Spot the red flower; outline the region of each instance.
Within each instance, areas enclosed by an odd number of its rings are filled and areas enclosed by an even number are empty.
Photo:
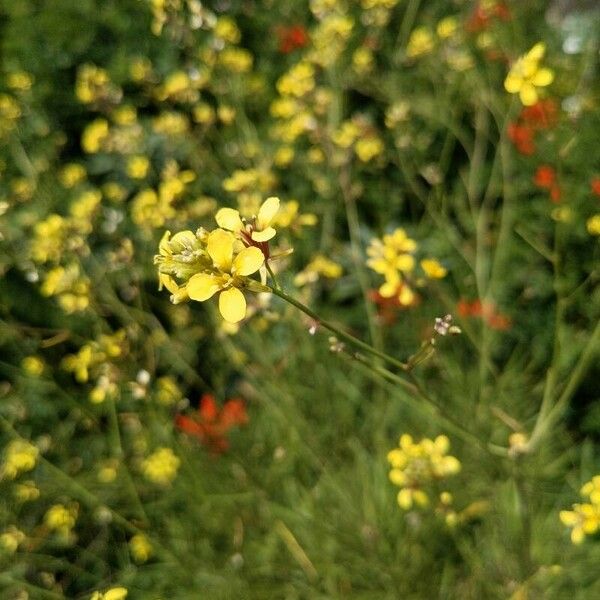
[[[556,103],[553,99],[549,98],[540,100],[532,106],[524,107],[520,114],[520,119],[528,124],[534,129],[547,129],[555,126],[558,120],[558,108]]]
[[[288,27],[283,26],[278,27],[277,32],[279,39],[279,51],[286,54],[291,52],[296,49],[301,48],[307,45],[309,40],[308,34],[303,26],[299,25],[293,25]]]
[[[200,400],[197,417],[190,417],[178,414],[175,418],[175,424],[178,429],[187,434],[195,437],[212,451],[220,454],[229,448],[229,442],[226,436],[229,430],[234,427],[247,424],[248,418],[243,400],[239,399],[229,399],[220,410],[212,394],[204,394]]]
[[[521,154],[527,155],[531,155],[535,152],[534,137],[534,130],[529,126],[516,123],[509,123],[507,132],[509,138]]]
[[[600,197],[600,176],[595,176],[597,177],[593,177],[590,183],[592,192],[596,195]]]
[[[487,28],[491,23],[493,18],[495,18],[503,21],[507,21],[511,19],[511,14],[507,6],[504,2],[500,1],[489,7],[490,6],[484,7],[481,3],[477,3],[473,12],[466,24],[467,31],[475,33],[479,32]]]
[[[481,318],[491,329],[500,330],[506,330],[510,328],[512,324],[511,319],[507,316],[497,312],[494,304],[490,302],[486,302],[482,303],[479,299],[474,300],[471,302],[462,298],[457,304],[457,311],[458,315],[464,318],[469,317],[474,317]]]
[[[534,181],[535,185],[541,188],[546,189],[551,189],[555,185],[556,179],[556,173],[554,169],[550,166],[546,165],[540,165],[537,169],[534,177]]]

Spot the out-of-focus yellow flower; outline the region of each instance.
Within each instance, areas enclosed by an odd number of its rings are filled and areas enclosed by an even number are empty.
[[[440,264],[437,260],[433,259],[423,259],[420,263],[421,267],[425,273],[428,278],[435,279],[440,279],[445,277],[447,273],[447,269]]]
[[[304,226],[314,226],[317,222],[317,216],[311,213],[299,213],[300,204],[295,200],[290,200],[280,205],[279,211],[275,215],[271,224],[275,227],[279,228],[292,229],[295,233],[299,234]]]
[[[13,554],[18,548],[18,547],[26,538],[25,534],[14,526],[10,526],[0,534],[0,549],[2,549],[9,554]]]
[[[164,111],[152,120],[152,126],[155,132],[166,136],[171,135],[171,136],[184,135],[189,129],[189,123],[186,115],[175,111]]]
[[[215,110],[209,104],[205,103],[200,103],[195,105],[192,111],[194,121],[203,125],[209,125],[215,122],[216,115]]]
[[[361,131],[359,126],[354,122],[349,120],[343,122],[339,128],[332,134],[332,141],[338,146],[342,148],[350,148],[360,135]]]
[[[248,51],[241,48],[229,47],[231,48],[226,48],[219,54],[219,63],[228,70],[237,73],[242,73],[250,71],[253,63],[253,55]]]
[[[43,373],[44,369],[44,362],[41,358],[37,356],[32,355],[26,357],[22,360],[21,365],[24,371],[29,375],[35,377],[39,377]]]
[[[44,519],[44,523],[51,531],[55,531],[60,534],[68,537],[76,522],[78,511],[77,505],[66,506],[59,503],[50,507],[45,514]]]
[[[104,592],[96,591],[91,595],[90,600],[125,600],[128,594],[128,590],[123,587],[114,587],[109,589]]]
[[[458,20],[454,16],[450,16],[445,18],[438,22],[436,29],[437,35],[442,39],[446,39],[453,36],[456,32],[458,28]]]
[[[152,72],[152,65],[149,59],[145,57],[137,57],[130,62],[129,71],[131,77],[134,81],[139,82],[143,81],[149,78]]]
[[[218,225],[223,229],[233,232],[249,245],[253,242],[267,242],[276,235],[276,231],[271,225],[279,210],[280,204],[279,198],[275,197],[268,197],[261,206],[256,216],[249,221],[241,218],[239,211],[231,208],[221,208],[217,213],[215,218]]]
[[[155,396],[158,403],[165,406],[172,406],[181,400],[183,396],[181,391],[171,376],[162,376],[157,381],[157,390]]]
[[[153,483],[165,486],[170,484],[175,478],[180,465],[180,460],[170,448],[163,447],[158,449],[142,461],[142,471],[145,477]]]
[[[366,10],[380,8],[392,9],[400,0],[361,0],[361,7]]]
[[[208,236],[207,243],[207,251],[213,263],[213,272],[205,272],[194,275],[190,278],[186,286],[187,293],[192,300],[205,301],[211,298],[214,294],[219,293],[219,310],[224,319],[235,324],[246,316],[246,301],[240,288],[246,287],[244,278],[258,271],[264,262],[264,256],[262,251],[254,246],[244,248],[234,256],[235,239],[232,234],[222,229],[217,229]],[[234,220],[221,215],[221,221],[234,226]]]
[[[374,64],[374,58],[373,51],[369,47],[361,46],[353,53],[352,60],[353,69],[360,75],[368,74],[373,68]]]
[[[320,254],[316,254],[305,268],[296,275],[294,279],[294,285],[299,286],[314,283],[322,277],[330,279],[336,279],[342,276],[343,268],[337,263]]]
[[[109,135],[109,125],[107,119],[100,118],[93,121],[87,125],[82,134],[81,142],[82,148],[88,154],[98,153],[102,148]]]
[[[153,548],[148,538],[142,534],[135,534],[129,541],[129,548],[132,556],[137,563],[144,563],[152,556]]]
[[[16,72],[9,73],[6,78],[6,82],[9,88],[16,91],[26,91],[32,88],[34,80],[33,76],[29,73],[24,71],[14,71]]]
[[[542,88],[551,84],[554,78],[554,74],[551,69],[540,67],[540,63],[545,53],[545,44],[539,42],[527,53],[519,58],[512,66],[504,82],[504,86],[507,92],[514,94],[518,94],[523,105],[530,106],[536,103],[539,97],[538,88]]]
[[[595,236],[600,236],[600,214],[596,214],[586,220],[586,228],[589,234]]]
[[[418,27],[412,32],[408,41],[406,52],[407,57],[411,58],[415,58],[431,52],[435,45],[434,37],[430,30],[426,27]]]
[[[414,504],[423,507],[429,503],[429,496],[423,488],[436,481],[455,474],[460,471],[461,465],[458,459],[447,454],[449,449],[449,441],[446,436],[441,435],[432,440],[426,437],[419,442],[414,442],[412,436],[403,433],[399,441],[399,447],[392,450],[387,454],[388,461],[392,467],[389,476],[392,483],[400,487],[397,499],[399,506],[405,510],[409,510]]]
[[[227,16],[223,16],[218,18],[213,31],[216,37],[232,44],[236,44],[240,42],[241,38],[241,33],[237,25],[234,20]]]
[[[116,480],[118,471],[118,463],[116,460],[110,459],[101,464],[98,470],[97,475],[98,481],[106,484],[114,482]]]
[[[113,111],[111,115],[112,119],[117,125],[126,126],[131,125],[135,123],[137,118],[137,113],[135,108],[129,105],[123,105],[118,107]]]
[[[86,179],[86,169],[81,165],[76,163],[69,163],[62,168],[58,176],[60,183],[66,188],[72,188]]]
[[[40,497],[40,490],[38,489],[33,481],[25,481],[20,483],[15,484],[13,490],[13,494],[15,498],[18,502],[22,503],[30,501],[35,500]]]
[[[125,188],[120,184],[116,182],[106,182],[102,187],[102,192],[105,197],[109,200],[113,202],[120,202],[126,198],[127,192]]]
[[[303,97],[314,89],[315,85],[314,77],[315,73],[313,65],[305,61],[301,61],[294,66],[277,81],[277,91],[283,96],[294,96],[298,98]]]
[[[290,146],[282,146],[276,150],[273,156],[273,160],[274,164],[278,167],[287,167],[291,163],[293,159],[295,154],[294,149]]]
[[[145,178],[148,172],[150,166],[150,162],[148,158],[142,155],[138,155],[128,158],[126,170],[128,176],[134,179],[141,179]]]
[[[23,440],[12,440],[5,448],[4,455],[4,459],[0,467],[0,477],[14,480],[19,474],[33,470],[35,468],[39,455],[39,449],[35,446],[27,441]]]
[[[560,520],[566,526],[571,528],[571,540],[573,544],[581,544],[584,540],[586,535],[592,535],[596,533],[600,526],[600,506],[587,503],[582,504],[574,504],[571,511],[564,510],[559,513]]]
[[[384,145],[381,139],[378,137],[372,135],[370,136],[364,137],[356,141],[354,148],[355,153],[362,162],[369,162],[374,158],[382,154],[384,150]]]
[[[230,125],[234,122],[236,115],[236,109],[228,105],[220,105],[217,109],[217,116],[220,121],[226,125]]]

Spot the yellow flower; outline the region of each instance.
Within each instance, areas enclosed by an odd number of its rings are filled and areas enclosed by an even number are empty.
[[[276,230],[270,225],[279,210],[280,200],[276,197],[268,197],[259,208],[258,215],[250,221],[242,220],[239,211],[231,208],[223,208],[218,211],[216,215],[216,220],[219,227],[235,233],[246,243],[250,244],[253,242],[266,242],[273,238],[276,234]]]
[[[109,135],[109,124],[105,119],[99,118],[87,125],[82,134],[81,143],[84,152],[91,154],[99,152],[102,148]]]
[[[147,561],[151,556],[153,552],[153,549],[152,545],[146,536],[142,534],[136,534],[129,540],[129,546],[131,554],[136,562],[143,563]]]
[[[230,233],[218,228],[207,237],[207,251],[212,261],[213,272],[197,273],[191,277],[186,286],[187,293],[192,300],[206,301],[219,291],[219,310],[225,320],[235,324],[246,316],[246,301],[240,288],[246,287],[244,278],[258,271],[264,262],[264,256],[262,251],[254,246],[244,248],[234,256],[235,237]],[[231,224],[235,223],[233,219],[225,217],[220,220]],[[234,210],[240,223],[239,213]]]
[[[115,587],[109,589],[103,593],[98,591],[95,591],[90,598],[90,600],[124,600],[128,594],[128,590],[123,587]]]
[[[86,177],[86,170],[82,165],[75,163],[69,163],[62,168],[58,176],[61,183],[65,188],[71,188],[83,181]]]
[[[412,32],[407,45],[406,54],[408,58],[414,58],[430,52],[434,49],[434,38],[430,30],[425,27],[418,27]]]
[[[28,374],[34,377],[38,377],[43,373],[44,369],[44,361],[40,357],[32,355],[26,357],[22,360],[21,365],[24,371]]]
[[[586,222],[586,228],[589,234],[596,236],[600,236],[600,214],[596,214],[589,218]]]
[[[5,449],[5,457],[0,469],[0,477],[11,479],[15,479],[19,474],[33,470],[36,465],[39,454],[39,449],[35,446],[27,441],[23,440],[14,440],[9,442]]]
[[[136,155],[129,158],[127,164],[127,168],[126,168],[128,176],[134,179],[141,179],[145,178],[149,170],[150,162],[148,158],[144,156],[140,155]]]
[[[585,497],[588,496],[592,504],[600,506],[600,475],[595,475],[592,479],[582,486],[580,491],[581,495]]]
[[[78,510],[76,505],[72,505],[68,507],[60,503],[52,506],[48,509],[44,517],[44,522],[50,530],[58,532],[59,534],[68,535],[73,527],[75,526]]]
[[[13,494],[15,498],[18,502],[23,503],[29,501],[36,500],[40,495],[40,490],[38,489],[33,481],[26,481],[21,483],[16,484],[13,490]]]
[[[421,267],[425,273],[428,278],[435,279],[440,279],[445,277],[447,273],[447,269],[440,264],[437,260],[433,259],[423,259],[420,263]]]
[[[436,29],[437,34],[441,39],[445,39],[453,36],[456,32],[458,28],[458,22],[456,17],[450,16],[445,18],[438,22]]]
[[[0,534],[0,548],[11,554],[17,550],[19,545],[23,542],[25,538],[25,534],[14,526],[10,526]]]
[[[572,528],[571,535],[571,540],[573,544],[579,544],[583,542],[586,535],[591,535],[597,532],[600,526],[600,506],[589,504],[574,504],[572,511],[562,510],[559,514],[561,522],[566,526]]]
[[[163,447],[158,449],[152,454],[147,457],[142,463],[142,470],[146,478],[150,481],[157,484],[165,486],[169,484],[173,481],[177,474],[181,461],[173,452],[170,448]]]
[[[506,91],[512,94],[518,94],[523,105],[528,106],[535,104],[538,100],[538,92],[537,88],[545,87],[551,84],[554,78],[554,74],[552,70],[547,68],[541,68],[539,64],[545,53],[545,45],[542,43],[538,43],[526,54],[520,57],[512,66],[505,80],[504,85]]]
[[[294,277],[294,284],[297,286],[302,286],[307,284],[316,282],[321,277],[332,279],[340,278],[342,274],[342,267],[338,264],[324,256],[317,253],[305,268]]]
[[[23,91],[29,90],[32,86],[34,80],[32,75],[24,71],[17,71],[8,74],[6,79],[8,87],[14,90]]]
[[[359,159],[363,162],[368,162],[383,152],[384,146],[380,138],[373,136],[370,136],[359,139],[354,146],[354,150]]]

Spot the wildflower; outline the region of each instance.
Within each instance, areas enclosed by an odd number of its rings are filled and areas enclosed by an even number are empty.
[[[60,535],[66,537],[70,537],[71,531],[75,525],[77,517],[78,511],[77,505],[71,505],[68,507],[59,503],[50,507],[45,514],[44,519],[44,523],[51,531],[55,531]]]
[[[558,108],[556,103],[552,98],[541,99],[531,106],[524,106],[521,111],[520,115],[520,119],[534,129],[548,129],[556,125],[558,118]]]
[[[144,156],[140,155],[136,155],[129,158],[127,162],[126,172],[128,176],[134,179],[141,179],[145,178],[149,170],[150,162],[148,158]]]
[[[590,186],[592,191],[595,195],[600,197],[600,177],[593,177],[590,183]]]
[[[293,25],[288,27],[284,26],[277,27],[276,31],[279,41],[278,48],[281,53],[287,54],[308,44],[309,38],[305,28],[301,25]]]
[[[145,477],[153,483],[164,486],[169,485],[175,478],[180,465],[180,460],[173,452],[170,448],[161,447],[142,461],[142,471]]]
[[[217,117],[223,124],[228,125],[232,124],[234,122],[236,115],[236,109],[228,105],[220,105],[217,109]]]
[[[22,440],[13,440],[5,447],[4,454],[4,460],[0,467],[0,475],[2,478],[15,479],[19,474],[33,470],[35,468],[39,455],[39,449],[28,441]]]
[[[389,474],[390,481],[401,488],[397,497],[398,504],[405,510],[409,510],[414,504],[423,507],[429,503],[429,496],[423,488],[428,486],[437,480],[450,476],[458,472],[461,467],[460,462],[454,457],[447,454],[449,447],[449,441],[446,436],[440,435],[433,440],[425,438],[415,444],[411,435],[403,434],[399,441],[399,447],[390,451],[387,458],[392,468]]]
[[[194,106],[192,112],[194,121],[203,125],[208,125],[212,124],[215,120],[216,116],[214,108],[208,103],[203,102]]]
[[[217,213],[215,218],[219,227],[235,233],[241,238],[245,245],[250,246],[255,242],[261,243],[266,242],[273,238],[276,234],[276,230],[270,225],[279,210],[280,202],[279,198],[275,197],[269,197],[259,208],[257,216],[253,217],[249,222],[241,218],[238,210],[227,208],[221,208]]]
[[[174,380],[169,376],[162,376],[157,381],[157,391],[155,395],[157,402],[165,406],[172,406],[181,400],[183,396],[181,391]]]
[[[109,136],[109,124],[105,119],[99,118],[87,125],[82,134],[81,141],[81,145],[84,152],[91,154],[98,153],[103,147]]]
[[[129,541],[129,546],[131,554],[135,561],[139,563],[144,563],[152,556],[153,548],[148,538],[142,534],[135,534]]]
[[[262,249],[253,246],[244,248],[234,256],[234,245],[235,239],[232,234],[222,229],[217,229],[210,234],[207,239],[206,250],[212,262],[212,272],[197,273],[190,278],[186,286],[187,293],[192,300],[206,301],[219,291],[219,309],[224,319],[232,323],[236,323],[244,318],[246,313],[246,302],[243,294],[240,289],[246,286],[244,278],[258,271],[265,261]],[[221,220],[235,225],[234,220],[226,218]]]
[[[373,68],[374,64],[374,57],[372,49],[366,46],[361,46],[352,54],[352,62],[354,70],[360,75],[363,75],[370,72]]]
[[[463,299],[457,303],[457,313],[462,317],[480,317],[490,328],[501,331],[509,329],[512,323],[510,317],[497,312],[494,303],[487,301],[483,303],[477,299],[471,302]]]
[[[384,145],[380,138],[372,135],[370,136],[364,137],[356,141],[354,148],[355,153],[362,162],[368,162],[379,155],[384,151]]]
[[[19,545],[25,540],[25,534],[14,526],[10,526],[1,533],[0,534],[0,548],[12,555],[17,550]]]
[[[97,474],[97,478],[99,482],[106,484],[114,482],[116,480],[118,471],[118,462],[112,459],[106,461],[100,465]]]
[[[531,155],[535,153],[534,136],[534,131],[532,127],[525,124],[509,123],[507,130],[507,134],[509,139],[515,146],[520,153],[524,155]]]
[[[450,16],[439,21],[436,27],[436,31],[438,36],[442,39],[446,39],[452,37],[456,32],[458,28],[458,22],[456,17]]]
[[[86,170],[82,165],[75,163],[69,163],[63,167],[59,173],[59,180],[63,187],[70,189],[85,180],[86,176]]]
[[[34,377],[39,377],[43,373],[44,369],[44,361],[40,357],[32,355],[26,357],[22,360],[21,365],[24,371],[28,374]]]
[[[114,587],[104,591],[106,592],[95,591],[90,598],[90,600],[124,600],[128,594],[128,590],[123,587]]]
[[[420,263],[421,267],[425,273],[428,278],[435,279],[440,279],[445,277],[447,273],[447,269],[440,264],[437,260],[433,259],[423,259]]]
[[[512,94],[519,94],[521,101],[524,106],[530,106],[534,104],[538,101],[538,93],[537,88],[545,87],[551,84],[554,78],[554,72],[547,68],[541,68],[539,64],[545,53],[545,45],[542,43],[538,43],[527,53],[519,58],[512,66],[505,80],[504,85],[506,91]]]
[[[595,236],[600,236],[600,213],[594,215],[587,219],[586,224],[586,228],[589,234]]]
[[[301,272],[296,275],[293,282],[297,286],[301,286],[314,283],[322,277],[330,279],[336,279],[342,276],[342,267],[337,263],[320,254],[316,254]]]
[[[288,72],[281,76],[277,83],[277,90],[283,96],[290,96],[301,97],[307,94],[313,90],[315,86],[314,75],[314,67],[309,63],[305,61],[301,61],[292,67]]]
[[[562,523],[566,526],[572,528],[571,535],[571,540],[573,544],[579,544],[583,542],[586,535],[592,535],[597,532],[600,526],[600,505],[585,503],[583,504],[574,504],[571,511],[565,510],[560,511],[559,516]]]
[[[22,503],[30,501],[35,500],[40,497],[40,490],[38,489],[33,481],[29,480],[16,484],[13,489],[13,494],[15,498],[18,502]]]
[[[214,32],[215,36],[223,40],[232,44],[236,44],[240,42],[241,38],[241,33],[237,25],[234,20],[227,16],[223,16],[218,18],[214,28]]]
[[[177,428],[187,434],[195,437],[215,453],[219,453],[227,450],[229,443],[226,435],[233,427],[247,424],[248,418],[244,403],[241,399],[230,399],[224,403],[223,407],[219,409],[214,398],[211,394],[204,394],[200,400],[197,417],[190,417],[183,415],[177,415],[175,421]]]
[[[16,71],[11,73],[7,74],[6,81],[9,88],[16,91],[26,91],[32,88],[34,80],[33,76],[29,73],[24,71]]]
[[[425,27],[418,27],[411,33],[406,50],[406,54],[408,58],[415,58],[432,51],[434,47],[434,38],[430,30]]]
[[[534,178],[535,185],[543,189],[549,190],[552,201],[557,203],[560,199],[560,188],[558,184],[555,170],[550,165],[540,165],[537,169]]]

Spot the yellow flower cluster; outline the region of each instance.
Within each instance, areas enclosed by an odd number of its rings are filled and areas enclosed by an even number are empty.
[[[35,468],[39,454],[39,449],[31,443],[24,440],[14,440],[9,442],[4,451],[4,459],[0,467],[0,478],[14,479],[22,473],[30,471]]]
[[[142,534],[135,534],[129,541],[129,548],[132,556],[137,563],[144,563],[152,556],[153,548],[148,538]]]
[[[596,475],[589,481],[583,485],[580,491],[581,496],[588,499],[588,502],[572,504],[572,510],[566,510],[560,511],[559,516],[562,523],[571,529],[571,541],[575,544],[579,544],[583,542],[586,535],[592,535],[598,532],[600,528],[600,475]]]
[[[44,519],[44,523],[48,529],[55,532],[61,536],[66,538],[70,537],[78,516],[78,506],[74,504],[67,506],[60,503],[50,507],[45,514]]]
[[[595,236],[600,236],[600,214],[596,214],[586,220],[586,228],[589,234]]]
[[[21,117],[22,113],[20,106],[16,99],[7,94],[0,94],[0,139],[6,136],[16,128],[17,120]]]
[[[24,541],[26,537],[24,533],[14,526],[10,526],[0,534],[0,548],[9,554],[13,554],[18,548],[20,544]]]
[[[443,435],[437,436],[434,441],[426,437],[419,442],[414,442],[412,437],[408,434],[403,434],[399,441],[399,447],[390,451],[387,457],[391,467],[389,475],[391,482],[401,488],[398,494],[397,499],[399,506],[405,510],[409,510],[414,504],[423,507],[429,504],[429,497],[424,488],[435,482],[460,472],[461,465],[458,459],[447,454],[450,446],[448,438]]]
[[[383,142],[370,125],[361,118],[344,121],[337,130],[333,132],[331,138],[335,145],[343,149],[348,149],[352,148],[359,159],[363,162],[367,163],[384,152],[384,146]]]
[[[78,263],[71,263],[65,267],[59,266],[52,269],[46,273],[45,277],[40,289],[42,295],[47,296],[57,296],[59,304],[67,314],[71,314],[75,312],[85,310],[89,304],[89,279],[81,274]]]
[[[551,84],[554,78],[554,72],[550,69],[541,67],[540,63],[544,56],[545,52],[545,44],[539,42],[531,50],[521,57],[512,65],[506,78],[504,84],[506,91],[512,94],[518,94],[523,105],[530,106],[534,104],[538,101],[539,95],[538,88],[542,88]]]
[[[106,70],[91,64],[81,65],[78,71],[75,89],[76,96],[81,103],[86,104],[105,102],[117,103],[123,94],[120,89],[112,83]]]
[[[294,279],[294,284],[299,287],[317,282],[320,278],[335,279],[341,277],[343,270],[339,264],[320,254],[316,254],[303,270],[298,273]]]
[[[114,587],[109,589],[104,592],[96,591],[91,595],[90,600],[125,600],[128,594],[128,590],[126,588],[118,586],[120,587]]]
[[[398,228],[390,234],[384,235],[382,239],[374,238],[367,249],[368,260],[367,265],[378,274],[383,275],[385,280],[378,290],[383,298],[396,297],[400,305],[405,306],[411,305],[415,299],[411,278],[416,266],[414,255],[418,247],[416,241],[408,237],[404,229]],[[423,271],[426,276],[433,279],[443,278],[448,271],[435,259],[423,259],[420,264]]]
[[[170,448],[163,447],[158,449],[153,453],[144,459],[142,463],[142,471],[145,477],[153,483],[164,486],[169,485],[176,477],[181,461]]]

